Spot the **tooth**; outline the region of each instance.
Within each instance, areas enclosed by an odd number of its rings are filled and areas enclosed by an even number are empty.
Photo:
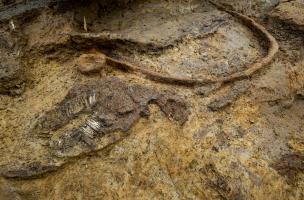
[[[87,125],[91,127],[91,128],[97,132],[100,130],[100,126],[98,122],[92,119],[90,119],[87,121]]]
[[[84,134],[88,136],[88,137],[93,139],[94,137],[95,132],[94,131],[91,127],[87,126],[83,126],[85,127],[81,127],[81,129],[83,133]]]

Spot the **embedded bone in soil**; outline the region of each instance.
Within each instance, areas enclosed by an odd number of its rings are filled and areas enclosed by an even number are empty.
[[[205,59],[197,55],[197,51],[202,52],[201,45],[207,45],[213,46],[215,44],[209,43],[205,43],[202,37],[204,34],[193,40],[197,49],[191,51],[193,46],[189,47],[185,41],[176,42],[175,40],[168,42],[171,44],[163,46],[156,42],[143,42],[141,38],[142,32],[137,36],[136,35],[132,38],[124,37],[123,34],[107,32],[94,33],[70,33],[71,41],[76,43],[80,47],[94,47],[101,46],[108,49],[107,57],[107,61],[116,67],[122,67],[130,71],[137,72],[154,81],[163,82],[173,84],[181,84],[190,86],[210,84],[234,81],[238,79],[245,79],[270,63],[278,51],[278,44],[275,38],[262,26],[247,16],[228,10],[212,1],[209,2],[216,7],[207,7],[219,16],[218,20],[212,17],[210,20],[215,20],[218,25],[210,29],[213,31],[207,33],[213,34],[218,37],[217,41],[221,41],[220,46],[225,46],[229,47],[228,43],[224,44],[226,39],[222,40],[222,35],[215,32],[220,31],[228,32],[232,31],[231,24],[234,28],[240,25],[234,20],[229,20],[222,12],[218,13],[218,9],[232,15],[253,32],[260,36],[252,40],[256,46],[259,38],[265,41],[267,52],[263,57],[260,52],[256,52],[249,56],[244,49],[245,43],[237,50],[232,44],[230,51],[226,49],[226,53],[222,52],[219,54],[226,54],[232,58],[223,65],[204,61]],[[241,35],[238,36],[240,41],[249,39],[245,35],[255,36],[247,33],[248,30],[241,28],[233,31]],[[176,58],[172,59],[172,52],[170,48],[173,44],[179,50]],[[245,63],[238,58],[244,53],[244,60],[250,61]],[[142,52],[150,52],[149,59],[146,59],[146,55]],[[252,51],[251,45],[247,45],[247,51]],[[214,51],[213,56],[220,52],[220,49]],[[229,63],[235,63],[227,67],[223,67]],[[207,27],[212,24],[204,22]],[[234,55],[228,55],[232,51]],[[227,60],[224,57],[222,61]],[[242,50],[236,54],[241,48]],[[220,58],[220,55],[215,56]],[[229,41],[234,38],[226,40]]]
[[[164,113],[170,118],[182,124],[185,123],[188,117],[188,106],[182,98],[169,92],[158,92],[148,88],[137,85],[128,86],[117,78],[107,78],[100,81],[93,81],[88,84],[73,87],[63,101],[58,104],[56,108],[47,112],[39,118],[33,128],[32,133],[43,134],[58,130],[74,118],[81,114],[85,114],[89,115],[85,122],[79,126],[67,132],[60,135],[59,139],[53,141],[51,145],[56,154],[60,156],[64,156],[75,155],[73,149],[79,146],[82,150],[76,154],[79,154],[96,149],[96,140],[105,134],[116,131],[126,132],[142,116],[148,116],[149,112],[148,103],[156,103]]]

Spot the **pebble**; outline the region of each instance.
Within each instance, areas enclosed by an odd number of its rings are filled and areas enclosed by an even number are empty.
[[[90,53],[88,54],[82,54],[76,61],[76,65],[78,69],[81,73],[93,73],[98,72],[105,66],[106,62],[106,57],[104,54],[98,53]]]

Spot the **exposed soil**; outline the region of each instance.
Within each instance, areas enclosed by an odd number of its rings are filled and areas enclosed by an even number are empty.
[[[112,1],[36,1],[26,3],[11,1],[0,2],[0,122],[0,199],[304,199],[303,159],[304,155],[304,100],[304,5],[302,1],[207,1],[162,1],[158,0]]]
[[[304,168],[304,160],[303,155],[294,154],[290,155],[286,155],[284,156],[272,166],[283,176],[285,176],[287,177],[289,182],[293,183],[298,173],[303,172]]]

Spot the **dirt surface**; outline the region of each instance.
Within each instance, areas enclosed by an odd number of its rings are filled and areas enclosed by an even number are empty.
[[[144,1],[99,1],[66,2],[35,1],[31,4],[14,4],[15,8],[8,1],[0,10],[0,173],[0,199],[304,199],[304,136],[303,132],[304,106],[304,62],[303,1],[215,1],[226,8],[222,9],[207,1],[162,1],[158,0]],[[131,70],[116,62],[127,62],[141,69],[168,77],[179,77],[183,79],[197,79],[225,77],[244,72],[269,55],[270,42],[277,42],[280,50],[270,62],[264,62],[258,70],[234,80],[198,85],[185,85],[178,82],[162,82]],[[238,15],[231,14],[227,10],[233,10],[253,17],[276,41],[271,41]]]

